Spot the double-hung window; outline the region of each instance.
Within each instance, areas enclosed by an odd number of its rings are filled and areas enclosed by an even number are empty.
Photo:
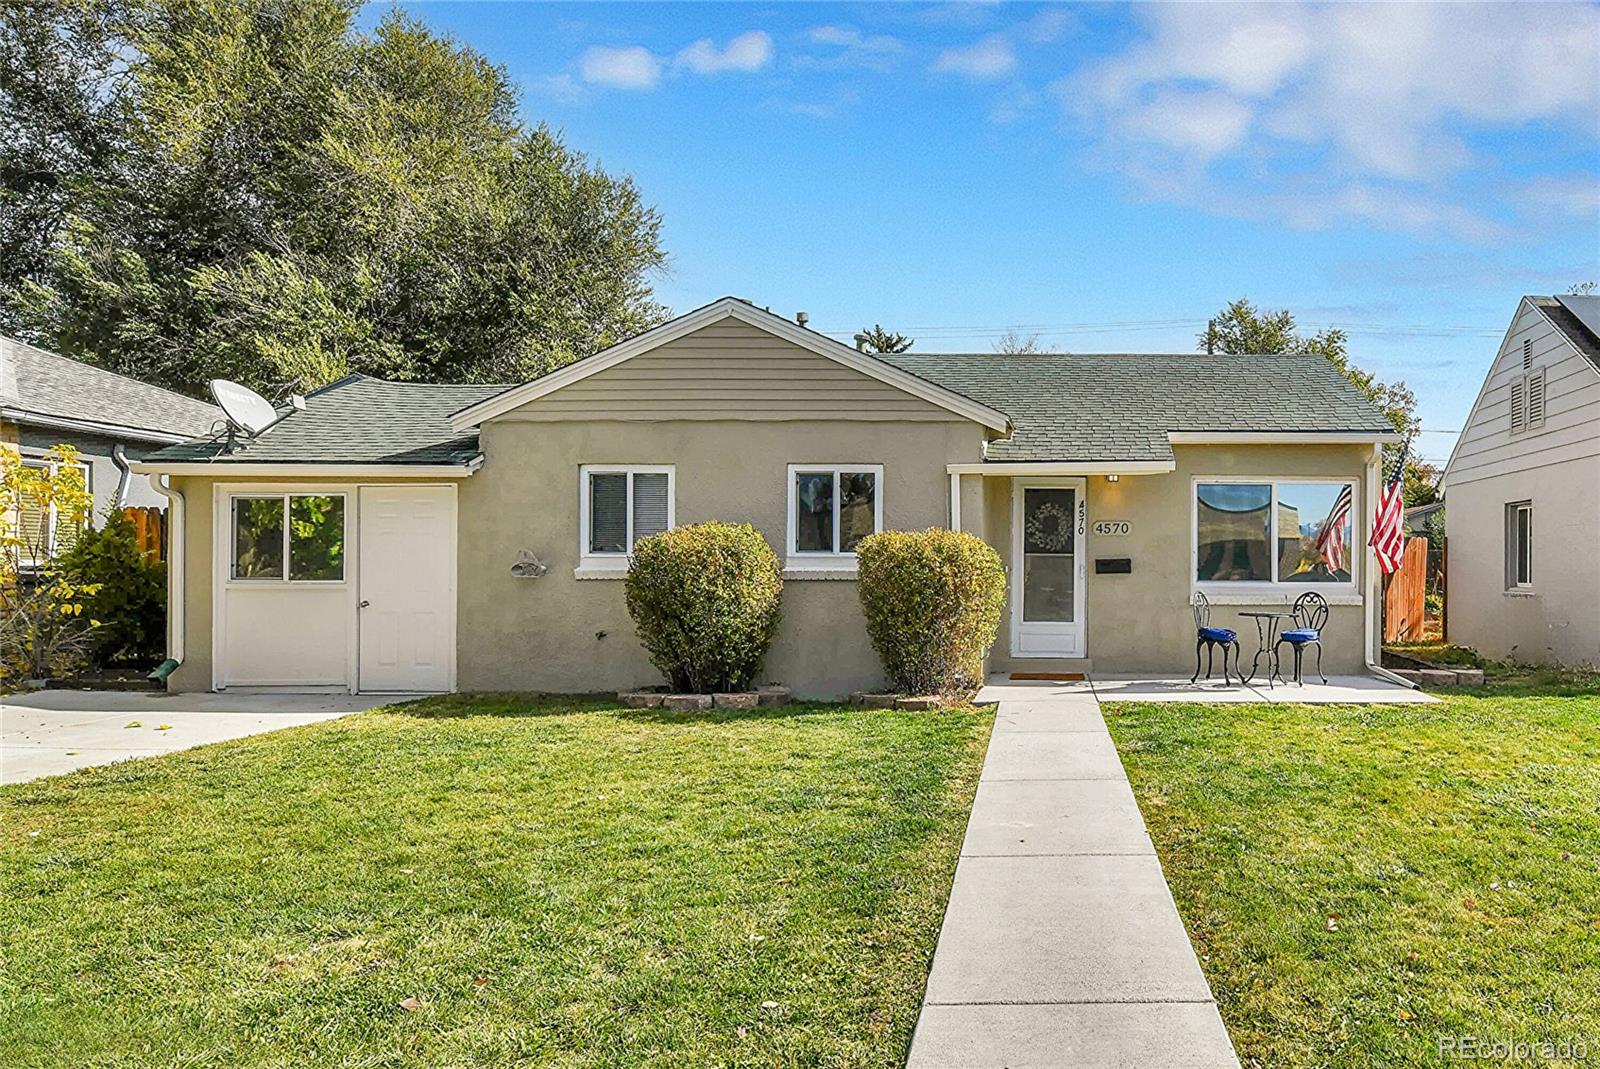
[[[797,464],[788,468],[787,553],[789,557],[812,558],[848,565],[854,563],[856,547],[863,538],[882,530],[882,466],[865,464],[821,465]]]
[[[668,465],[587,465],[581,468],[580,556],[585,564],[619,567],[625,567],[628,555],[638,540],[667,530],[674,526],[674,468]]]
[[[1235,480],[1196,478],[1193,493],[1193,582],[1200,586],[1230,584],[1354,584],[1354,483],[1345,481]]]
[[[248,493],[231,497],[231,552],[230,580],[241,582],[292,582],[316,583],[341,582],[345,577],[346,510],[344,494],[268,494]]]
[[[1531,500],[1506,504],[1505,511],[1506,578],[1504,587],[1509,591],[1531,591],[1533,587],[1532,560],[1533,552],[1533,506]]]
[[[15,520],[14,534],[21,542],[18,563],[23,566],[37,565],[70,547],[76,540],[82,525],[61,516],[54,502],[43,504],[25,494],[20,496],[12,510]],[[63,469],[62,463],[48,457],[22,457],[20,467],[58,476]],[[88,464],[76,463],[69,469],[78,473],[84,491],[92,491]]]

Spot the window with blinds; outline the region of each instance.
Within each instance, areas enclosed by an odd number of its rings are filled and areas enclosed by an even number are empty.
[[[667,530],[674,525],[673,470],[671,466],[584,466],[583,471],[581,513],[583,527],[581,552],[584,557],[624,559],[638,540]]]

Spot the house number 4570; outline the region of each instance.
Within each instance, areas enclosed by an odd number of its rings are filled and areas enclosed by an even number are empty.
[[[1093,533],[1097,536],[1125,536],[1131,534],[1131,521],[1120,521],[1103,520],[1095,522],[1093,526]]]

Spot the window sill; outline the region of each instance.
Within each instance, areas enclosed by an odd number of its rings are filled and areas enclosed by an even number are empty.
[[[1538,592],[1532,589],[1509,589],[1502,592],[1505,597],[1514,598],[1533,598],[1538,596]]]
[[[1311,584],[1304,584],[1236,591],[1217,588],[1213,586],[1198,586],[1193,589],[1205,594],[1209,604],[1216,606],[1291,606],[1297,597],[1308,592],[1320,594],[1330,606],[1358,606],[1364,604],[1363,596],[1359,592],[1343,586],[1334,591],[1320,590]]]
[[[585,580],[624,580],[628,573],[628,561],[623,559],[618,561],[598,561],[581,563],[573,569],[574,579]]]
[[[786,580],[855,580],[858,575],[858,568],[855,560],[845,562],[814,562],[786,563],[781,576]]]

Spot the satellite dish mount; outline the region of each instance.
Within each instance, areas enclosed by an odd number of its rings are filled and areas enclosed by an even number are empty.
[[[257,438],[290,415],[305,408],[304,397],[292,394],[289,409],[280,415],[272,404],[259,394],[245,386],[229,380],[219,378],[210,380],[209,386],[214,399],[227,418],[227,452],[233,452],[241,433],[247,440]]]

